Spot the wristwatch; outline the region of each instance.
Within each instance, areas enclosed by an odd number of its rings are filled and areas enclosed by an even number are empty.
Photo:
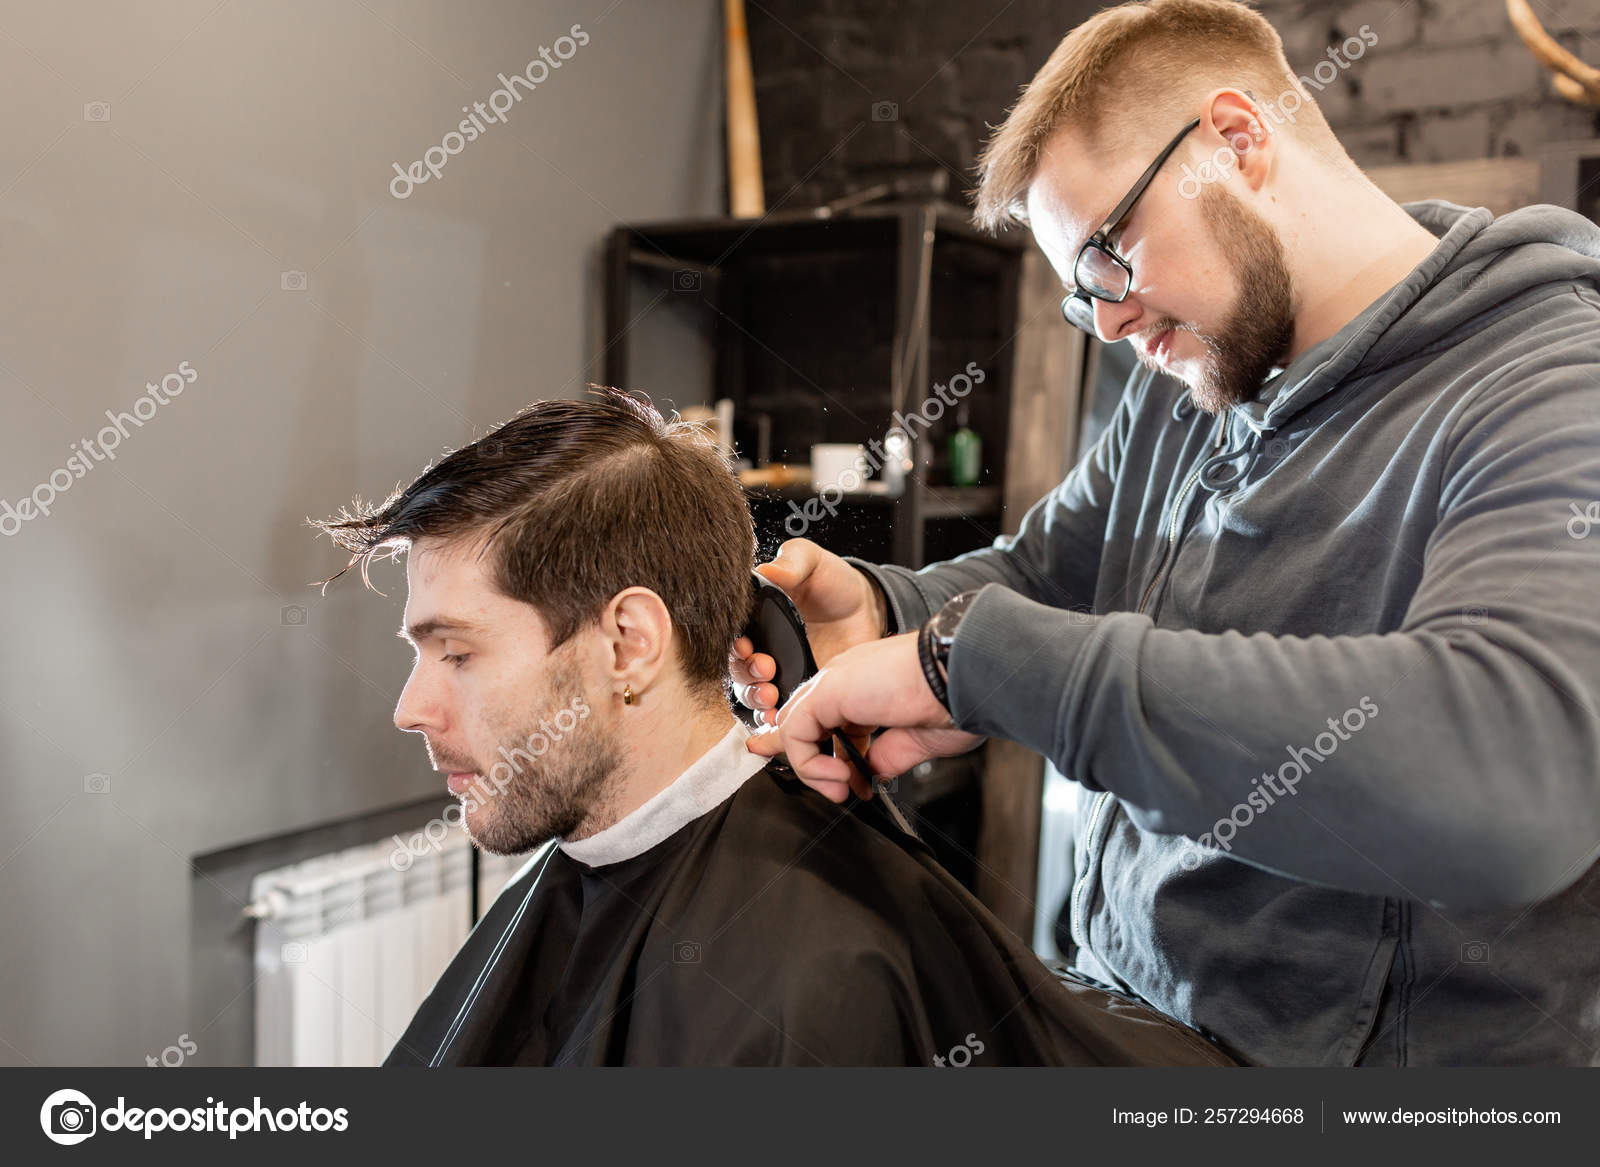
[[[955,595],[930,617],[920,631],[918,645],[920,662],[929,685],[939,702],[949,711],[948,676],[948,660],[958,627],[967,609],[979,593],[979,588]]]

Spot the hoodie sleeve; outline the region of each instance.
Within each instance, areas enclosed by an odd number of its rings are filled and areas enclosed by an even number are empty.
[[[964,617],[949,658],[952,715],[963,730],[1009,738],[1048,756],[1065,776],[1116,795],[1139,828],[1208,841],[1226,819],[1248,823],[1228,839],[1232,856],[1288,876],[1363,893],[1399,896],[1463,908],[1515,906],[1547,898],[1575,882],[1600,851],[1600,418],[1600,364],[1587,362],[1493,376],[1465,405],[1450,436],[1437,520],[1426,547],[1421,580],[1398,630],[1374,635],[1300,636],[1159,630],[1142,614],[1090,616],[1057,610],[998,570]],[[1055,507],[1069,510],[1094,490],[1087,471]],[[1265,780],[1294,787],[1270,805],[1257,791]],[[1293,757],[1304,774],[1279,767]]]
[[[1135,375],[1112,418],[1093,447],[1055,490],[1035,503],[1025,515],[1016,534],[999,538],[989,547],[915,571],[895,565],[876,565],[853,557],[845,560],[870,576],[886,594],[892,619],[891,633],[916,629],[950,597],[994,582],[1049,607],[1089,609],[1092,605],[1111,496],[1125,454],[1130,426],[1152,384],[1151,375]]]

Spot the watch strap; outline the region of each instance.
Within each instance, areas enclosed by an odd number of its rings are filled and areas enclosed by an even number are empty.
[[[922,627],[918,635],[918,650],[919,660],[926,680],[939,703],[949,712],[949,699],[947,682],[936,660],[934,637],[931,621]]]

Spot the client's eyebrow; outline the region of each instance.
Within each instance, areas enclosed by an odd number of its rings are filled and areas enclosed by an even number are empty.
[[[464,619],[447,616],[441,616],[413,623],[409,629],[403,628],[396,632],[397,637],[411,643],[416,643],[433,636],[443,633],[454,633],[477,634],[483,631],[480,626]]]

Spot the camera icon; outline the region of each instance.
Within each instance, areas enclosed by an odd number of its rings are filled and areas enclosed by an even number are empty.
[[[1462,616],[1463,622],[1470,625],[1481,625],[1487,623],[1488,617],[1487,609],[1481,607],[1463,608]]]
[[[90,794],[108,794],[110,790],[110,778],[108,774],[96,772],[84,776],[84,792]]]
[[[1263,449],[1266,456],[1274,460],[1282,459],[1290,452],[1290,444],[1287,439],[1279,438],[1273,438],[1266,442]]]
[[[305,272],[300,270],[289,270],[281,273],[280,285],[282,290],[299,292],[307,289],[307,277]]]
[[[280,956],[283,963],[305,963],[308,957],[307,945],[302,942],[289,942],[282,945]]]
[[[475,447],[480,457],[486,460],[497,460],[503,456],[504,450],[504,442],[499,439],[482,439],[477,442]]]
[[[86,1099],[82,1102],[67,1101],[51,1107],[48,1133],[53,1138],[64,1136],[74,1141],[94,1135],[96,1127],[96,1115],[94,1105]]]
[[[673,291],[680,292],[699,293],[702,289],[702,275],[699,271],[685,270],[676,270],[672,273],[671,286]]]
[[[878,101],[871,104],[871,120],[875,122],[893,122],[898,121],[898,104],[890,101]]]
[[[282,626],[304,626],[307,621],[307,609],[299,605],[288,605],[281,608],[280,613],[280,618]]]
[[[1479,941],[1471,941],[1462,945],[1461,952],[1461,962],[1468,964],[1480,964],[1487,963],[1489,956],[1489,947],[1486,943]]]
[[[96,101],[83,104],[83,119],[87,122],[106,122],[111,120],[111,105],[106,102]]]
[[[876,780],[874,786],[877,792],[884,793],[892,796],[899,793],[899,779],[897,775],[896,777],[885,778]]]
[[[702,945],[696,941],[678,941],[673,945],[672,956],[674,964],[693,964],[700,963],[702,954]]]

